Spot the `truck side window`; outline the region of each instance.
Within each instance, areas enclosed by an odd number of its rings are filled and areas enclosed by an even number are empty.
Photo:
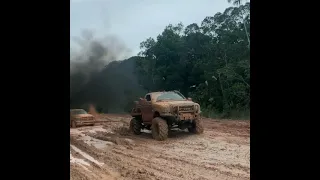
[[[151,101],[151,96],[150,95],[146,95],[146,99],[147,101]]]

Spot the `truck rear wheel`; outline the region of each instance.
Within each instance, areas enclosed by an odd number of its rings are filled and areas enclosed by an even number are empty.
[[[141,121],[136,118],[132,118],[130,122],[130,129],[133,133],[137,135],[141,134],[142,125]]]
[[[152,120],[152,128],[151,126],[152,131],[152,135],[154,139],[161,141],[166,140],[168,137],[168,125],[166,121],[166,120],[163,119],[159,117],[157,117]]]
[[[196,119],[192,122],[192,124],[190,128],[188,128],[188,130],[189,132],[197,134],[202,134],[204,131],[203,125],[201,120],[202,119],[198,118]]]

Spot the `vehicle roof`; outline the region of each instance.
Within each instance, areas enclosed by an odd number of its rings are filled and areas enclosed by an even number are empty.
[[[179,91],[171,90],[173,91],[162,91],[152,92],[145,94],[148,95],[149,94],[153,96],[153,99],[155,99],[161,95],[162,94],[167,92],[171,92],[178,93],[179,95]]]
[[[176,91],[158,91],[154,92],[146,93],[148,94],[160,94],[168,92],[175,92],[176,94]]]
[[[70,111],[74,111],[83,110],[85,109],[70,109]]]

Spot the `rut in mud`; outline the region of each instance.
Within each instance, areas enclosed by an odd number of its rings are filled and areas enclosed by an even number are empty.
[[[199,180],[240,179],[250,179],[250,121],[220,121],[209,119],[203,119],[205,129],[204,134],[198,135],[191,134],[186,131],[172,131],[166,141],[157,141],[153,139],[150,131],[144,130],[141,135],[134,135],[128,132],[130,117],[111,116],[103,125],[99,125],[92,127],[83,127],[75,129],[70,129],[70,172],[71,180],[85,179],[89,180],[108,179],[127,180],[131,179],[160,180],[187,180],[195,179]]]

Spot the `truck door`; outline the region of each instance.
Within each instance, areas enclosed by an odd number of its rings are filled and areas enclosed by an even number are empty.
[[[145,123],[149,124],[149,122],[150,124],[153,118],[152,106],[151,101],[151,95],[149,94],[148,93],[145,97],[145,99],[142,104],[141,110],[142,114],[142,118],[144,122]]]

